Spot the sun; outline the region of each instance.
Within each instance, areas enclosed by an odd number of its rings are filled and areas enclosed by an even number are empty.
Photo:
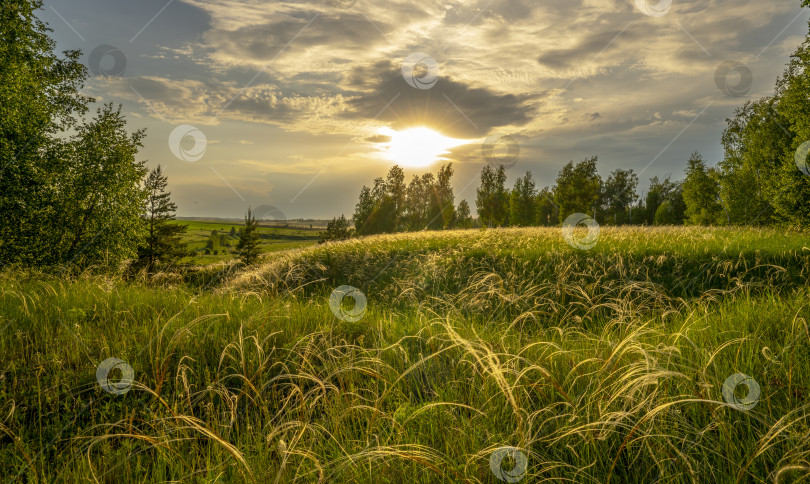
[[[406,167],[423,167],[435,163],[445,155],[449,153],[448,149],[469,143],[469,140],[456,139],[447,137],[429,128],[423,127],[417,127],[399,131],[384,126],[378,133],[390,137],[390,141],[379,144],[387,159]]]

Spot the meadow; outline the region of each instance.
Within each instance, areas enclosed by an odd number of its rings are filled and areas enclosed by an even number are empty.
[[[187,227],[187,231],[182,241],[193,252],[193,256],[184,258],[181,262],[185,264],[202,265],[229,261],[235,258],[233,252],[238,242],[238,236],[230,236],[231,228],[238,230],[245,225],[243,220],[181,219],[176,222]],[[260,239],[260,246],[263,253],[306,247],[317,243],[320,231],[324,230],[327,222],[321,221],[261,221],[258,231]],[[212,248],[207,251],[212,231],[216,231],[224,237],[225,244],[221,247],[216,247],[217,253]]]
[[[495,229],[382,235],[269,253],[258,266],[243,269],[235,262],[219,262],[132,282],[90,273],[68,278],[46,273],[6,269],[0,276],[0,476],[3,482],[324,482],[355,483],[641,482],[686,483],[808,482],[810,473],[810,232],[739,228],[635,227],[602,229],[595,248],[577,251],[565,242],[559,228]],[[107,381],[96,373],[108,357],[121,360]],[[333,294],[355,288],[356,299]]]

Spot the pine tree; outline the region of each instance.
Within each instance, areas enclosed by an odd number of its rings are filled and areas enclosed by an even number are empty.
[[[149,172],[144,184],[147,195],[145,213],[143,217],[146,227],[146,236],[141,246],[138,247],[138,259],[135,266],[144,268],[149,272],[153,272],[159,264],[169,264],[176,263],[179,259],[192,254],[181,240],[188,227],[171,222],[175,219],[176,204],[171,201],[170,192],[166,191],[167,179],[159,165]]]
[[[240,238],[236,248],[236,252],[240,260],[246,265],[252,265],[257,261],[261,252],[260,247],[258,229],[258,222],[253,214],[251,209],[249,208],[245,217],[245,224],[241,231]]]

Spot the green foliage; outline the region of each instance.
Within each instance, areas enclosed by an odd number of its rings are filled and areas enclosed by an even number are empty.
[[[645,222],[652,225],[655,221],[655,217],[661,204],[668,203],[672,216],[671,224],[675,224],[679,225],[684,223],[685,212],[686,208],[683,196],[683,192],[681,183],[672,183],[668,177],[661,180],[657,177],[651,177],[650,182],[649,189],[646,196],[646,204],[638,210],[638,216],[645,216]]]
[[[536,203],[537,225],[542,226],[553,226],[560,223],[558,206],[554,203],[554,194],[552,189],[545,187],[536,195]]]
[[[218,249],[220,244],[220,239],[219,234],[217,230],[212,230],[210,234],[206,243],[206,248],[211,249]]]
[[[720,195],[728,212],[729,222],[737,224],[765,224],[775,222],[792,226],[810,226],[810,178],[799,170],[795,160],[797,149],[810,138],[810,33],[794,53],[784,73],[777,81],[774,94],[746,104],[736,111],[734,117],[728,120],[728,125],[723,135],[724,157],[718,168]]]
[[[206,242],[206,248],[213,249],[219,249],[226,248],[231,246],[230,236],[220,232],[216,230],[212,230]],[[241,234],[238,236],[241,237]]]
[[[376,178],[373,188],[363,187],[353,216],[354,227],[358,235],[362,235],[431,229],[443,229],[451,227],[455,218],[454,197],[451,181],[453,173],[452,163],[441,167],[436,176],[429,173],[414,177],[407,188],[404,183],[404,173],[399,166],[392,167],[385,179]]]
[[[629,216],[630,224],[635,225],[644,225],[648,223],[647,216],[647,208],[644,204],[640,199],[635,205],[631,205],[629,212]],[[682,224],[682,216],[681,221],[679,224]]]
[[[236,253],[242,263],[249,266],[256,263],[261,253],[259,239],[258,222],[249,207],[245,217],[244,225],[241,231],[239,241],[236,247]]]
[[[356,207],[353,219],[357,233],[361,235],[367,235],[379,233],[394,232],[402,222],[405,195],[404,172],[397,166],[393,166],[386,179],[376,178],[372,190],[364,186],[361,191],[360,199]]]
[[[602,180],[597,171],[597,157],[595,156],[577,163],[576,165],[572,162],[567,163],[559,173],[554,191],[554,200],[558,208],[560,218],[564,219],[574,213],[581,213],[590,214],[595,212],[601,198]]]
[[[323,243],[329,241],[336,241],[348,239],[352,237],[352,228],[349,222],[343,214],[339,217],[333,218],[333,220],[328,223],[325,231],[320,232],[320,236],[319,243]]]
[[[49,30],[34,14],[43,4],[37,0],[4,0],[0,14],[0,194],[0,261],[33,265],[63,262],[63,254],[52,254],[53,228],[48,222],[57,217],[54,205],[64,202],[53,184],[62,178],[65,165],[53,159],[54,155],[71,150],[60,139],[64,132],[76,124],[75,116],[85,113],[90,99],[79,94],[88,73],[81,63],[79,51],[67,51],[62,58],[54,53],[55,43],[48,35]]]
[[[686,173],[686,178],[683,183],[683,197],[686,208],[685,215],[687,224],[696,225],[715,225],[722,224],[724,215],[723,208],[720,202],[719,193],[720,189],[718,184],[715,170],[707,167],[700,153],[693,153],[688,162]]]
[[[669,201],[665,201],[661,203],[656,211],[654,218],[654,225],[676,225],[676,217],[674,209]]]
[[[128,133],[120,109],[108,104],[99,109],[93,119],[78,126],[75,135],[65,142],[55,163],[60,166],[53,171],[61,176],[48,184],[57,195],[50,200],[48,214],[39,221],[51,229],[43,238],[49,242],[48,257],[40,260],[48,264],[69,264],[80,268],[103,262],[112,267],[117,266],[122,260],[135,256],[138,244],[145,234],[142,216],[146,194],[140,184],[146,171],[144,163],[134,160],[145,132]],[[62,230],[52,230],[58,226]]]
[[[504,167],[501,165],[496,169],[486,164],[481,171],[481,183],[477,189],[476,204],[479,220],[482,226],[490,227],[508,225],[509,219],[509,193],[505,186],[506,176]]]
[[[454,195],[451,183],[454,172],[451,164],[441,166],[436,178],[436,184],[433,188],[430,199],[431,201],[428,224],[428,228],[434,230],[451,228],[452,224],[455,219],[455,204]]]
[[[537,201],[536,194],[535,183],[530,172],[527,171],[525,175],[517,179],[513,188],[510,194],[510,213],[509,220],[511,226],[531,226],[535,224],[537,219],[536,208]]]
[[[432,174],[428,173],[421,176],[414,175],[406,190],[405,225],[407,230],[412,231],[425,229],[429,219],[430,205],[430,195],[435,180]]]
[[[637,199],[636,191],[638,184],[638,176],[631,170],[626,170],[618,169],[613,171],[604,184],[601,199],[603,215],[602,215],[605,222],[621,225],[629,222],[629,210],[631,206]]]
[[[775,98],[764,98],[755,102],[748,102],[735,112],[735,116],[727,121],[728,125],[723,134],[724,159],[718,164],[718,174],[720,185],[720,196],[729,213],[730,223],[745,225],[754,224],[763,225],[771,221],[773,210],[771,201],[780,199],[782,189],[777,183],[780,160],[791,143],[791,134],[781,128],[788,123],[775,110]]]
[[[88,72],[80,62],[81,51],[66,51],[61,58],[54,54],[55,43],[48,35],[49,29],[34,16],[41,3],[36,0],[7,0],[0,11],[0,161],[0,261],[36,266],[60,265],[69,268],[82,268],[92,265],[116,266],[124,259],[133,256],[142,231],[140,217],[144,194],[138,185],[146,169],[135,157],[144,134],[141,130],[129,135],[121,111],[108,104],[99,109],[92,119],[79,122],[92,99],[79,94]]]
[[[171,201],[170,192],[166,191],[168,181],[159,164],[155,169],[151,170],[147,176],[144,185],[146,193],[146,202],[144,220],[146,227],[146,234],[141,244],[138,248],[138,260],[134,263],[135,268],[143,268],[150,272],[155,271],[158,264],[169,266],[175,264],[181,259],[192,254],[182,240],[187,230],[187,226],[171,222],[175,219],[176,205]]]
[[[803,43],[793,55],[784,75],[777,83],[776,94],[779,100],[777,110],[786,121],[786,128],[793,136],[792,143],[784,145],[790,148],[781,156],[774,184],[779,186],[779,191],[772,191],[774,209],[781,222],[796,226],[810,226],[810,177],[799,170],[795,160],[797,150],[804,143],[810,141],[810,68],[810,33]]]
[[[404,216],[406,197],[406,188],[404,178],[404,172],[399,166],[395,165],[389,171],[387,175],[385,184],[386,192],[383,196],[387,199],[385,203],[390,206],[389,211],[391,212],[392,222],[391,231],[396,232],[401,230]]]
[[[463,199],[459,202],[458,207],[456,211],[456,216],[455,227],[461,229],[467,229],[472,228],[474,222],[471,214],[471,210],[469,205],[467,201]]]

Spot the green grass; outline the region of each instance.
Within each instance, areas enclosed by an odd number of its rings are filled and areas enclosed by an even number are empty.
[[[240,221],[179,220],[176,222],[188,227],[186,234],[182,241],[194,252],[194,256],[186,258],[182,262],[188,264],[206,265],[234,260],[235,256],[233,252],[238,242],[238,237],[229,236],[232,226],[237,231],[245,224]],[[290,249],[306,247],[315,244],[319,237],[319,232],[324,230],[324,224],[317,221],[309,222],[291,221],[271,222],[260,222],[259,234],[260,238],[260,247],[263,253],[267,253]],[[205,252],[211,232],[215,230],[227,236],[228,246],[218,249],[217,254]]]
[[[524,482],[805,482],[810,479],[810,251],[807,234],[763,229],[603,229],[597,247],[587,252],[570,249],[554,229],[466,231],[381,236],[269,254],[261,266],[245,271],[231,264],[212,265],[179,277],[140,283],[89,275],[67,280],[18,271],[0,276],[0,478],[20,482],[447,482],[496,483],[489,460],[495,448],[514,445],[528,457]],[[366,314],[356,323],[337,320],[326,302],[333,288],[345,283],[360,288],[369,300]],[[135,384],[123,395],[104,393],[94,377],[97,365],[110,356],[125,360],[135,371]],[[753,377],[762,390],[755,408],[740,411],[723,401],[723,381],[737,371]]]

